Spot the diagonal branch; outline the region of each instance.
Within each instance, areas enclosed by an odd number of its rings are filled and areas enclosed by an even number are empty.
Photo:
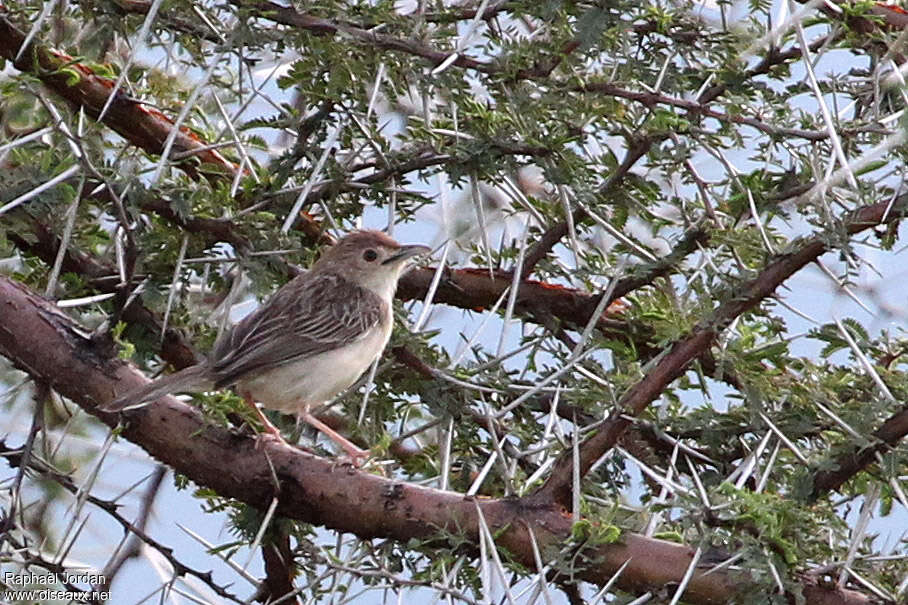
[[[719,305],[711,315],[697,324],[687,335],[674,343],[647,374],[621,397],[615,410],[597,431],[580,446],[580,474],[584,477],[595,461],[611,449],[632,422],[632,417],[638,416],[676,379],[686,372],[692,361],[707,353],[718,335],[735,319],[772,295],[776,289],[794,274],[832,248],[828,234],[821,233],[793,245],[792,252],[782,255],[766,266],[757,277],[731,292],[726,293],[727,301]],[[851,235],[880,224],[898,221],[908,210],[908,195],[903,195],[894,202],[884,201],[857,210],[844,222],[844,231]],[[571,502],[572,484],[573,453],[569,451],[563,454],[555,465],[548,479],[535,495],[542,500],[558,502],[566,505]]]
[[[826,461],[818,465],[828,470],[818,470],[813,477],[813,486],[809,497],[810,501],[815,501],[826,492],[837,489],[844,483],[859,472],[877,460],[879,455],[889,450],[908,434],[908,409],[904,409],[889,418],[873,434],[876,442],[872,445],[847,452],[837,457],[832,462]]]
[[[12,62],[15,68],[38,78],[54,92],[96,120],[114,90],[115,80],[99,75],[89,66],[64,53],[30,42],[20,54],[26,36],[8,20],[6,11],[0,3],[0,56]],[[103,123],[134,145],[149,153],[158,154],[163,152],[165,142],[174,129],[174,123],[160,111],[118,90],[103,119]],[[179,166],[194,178],[203,174],[209,178],[215,178],[219,175],[229,179],[235,176],[239,168],[203,141],[188,128],[182,126],[176,134],[171,151],[173,155],[185,155],[195,160],[178,162]]]

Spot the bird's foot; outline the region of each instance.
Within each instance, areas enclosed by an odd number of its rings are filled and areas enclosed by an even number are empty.
[[[342,447],[347,455],[342,458],[348,460],[353,467],[359,469],[371,458],[372,454],[371,450],[364,450],[350,444]]]
[[[262,450],[267,443],[275,443],[284,445],[289,447],[293,447],[281,436],[280,432],[274,432],[266,430],[265,432],[259,433],[256,435],[255,442],[255,450]]]
[[[348,455],[346,457],[354,468],[359,468],[371,457],[371,452],[360,448],[343,436],[307,411],[302,413],[301,418],[331,439],[339,447]]]

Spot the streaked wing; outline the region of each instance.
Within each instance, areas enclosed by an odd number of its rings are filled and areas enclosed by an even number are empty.
[[[212,372],[217,378],[216,389],[232,384],[250,372],[269,368],[281,363],[330,351],[365,335],[367,331],[381,321],[384,303],[377,295],[348,281],[336,274],[308,273],[291,280],[275,293],[271,299],[241,321],[215,345],[209,360]]]

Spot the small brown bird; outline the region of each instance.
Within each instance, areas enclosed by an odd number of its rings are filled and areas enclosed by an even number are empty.
[[[279,432],[254,404],[256,400],[267,408],[297,415],[332,439],[358,464],[367,454],[310,413],[312,407],[326,402],[351,386],[382,352],[390,337],[393,322],[392,299],[399,279],[412,258],[430,251],[428,247],[420,245],[401,245],[382,232],[365,230],[349,234],[324,253],[309,271],[288,282],[255,311],[243,319],[217,341],[207,361],[158,379],[117,399],[106,409],[113,411],[136,406],[174,392],[201,392],[233,386],[255,411],[269,433],[282,440]]]

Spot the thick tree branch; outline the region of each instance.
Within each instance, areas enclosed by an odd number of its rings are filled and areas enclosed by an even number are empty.
[[[74,273],[86,279],[99,293],[116,293],[119,289],[118,272],[114,266],[71,245],[66,249],[61,270]],[[53,265],[60,245],[60,239],[47,224],[43,223],[21,209],[15,209],[15,217],[29,227],[27,233],[7,232],[7,236],[16,247],[39,258],[49,266]],[[159,353],[162,359],[179,369],[198,363],[198,356],[192,344],[188,342],[178,330],[169,327],[164,333]],[[138,299],[134,300],[122,310],[121,319],[146,331],[156,338],[160,337],[163,325],[159,316],[141,303]]]
[[[290,538],[286,531],[279,529],[271,533],[275,534],[261,546],[261,550],[266,573],[261,592],[256,598],[259,602],[267,604],[279,601],[288,605],[299,605],[299,598],[286,596],[296,592],[293,582],[296,572],[290,544]]]
[[[446,270],[433,298],[434,302],[469,310],[482,311],[492,307],[501,295],[513,282],[512,272],[504,270],[494,270],[491,275],[487,269],[465,268]],[[517,296],[515,310],[519,315],[532,316],[533,306],[545,309],[558,319],[573,327],[582,327],[589,321],[598,301],[595,296],[580,290],[533,280],[526,280],[521,283]],[[403,301],[422,299],[428,292],[437,268],[421,267],[412,270],[401,279],[396,296]],[[626,322],[609,317],[607,313],[597,319],[597,325],[603,333],[625,341],[632,332]]]
[[[32,42],[19,54],[26,36],[8,20],[4,7],[0,3],[0,56],[12,62],[15,68],[38,78],[48,87],[75,107],[83,109],[90,117],[97,119],[114,90],[115,80],[97,75],[92,68],[68,55]],[[128,96],[124,90],[119,89],[102,118],[102,122],[133,144],[149,153],[160,155],[164,150],[164,144],[174,130],[174,123],[160,111]],[[179,166],[192,176],[219,174],[231,179],[239,168],[210,147],[188,128],[180,127],[176,132],[171,150],[171,154],[184,154],[193,159],[179,162]]]
[[[110,426],[123,422],[122,436],[142,447],[152,456],[199,484],[262,509],[277,496],[279,514],[367,538],[381,537],[406,542],[412,538],[439,540],[448,532],[478,544],[480,514],[496,537],[498,547],[507,549],[516,560],[531,568],[535,567],[533,541],[550,561],[567,546],[575,558],[581,550],[588,565],[576,571],[580,579],[602,584],[622,565],[627,564],[616,583],[627,591],[640,592],[682,580],[694,550],[683,545],[627,534],[614,544],[567,543],[571,535],[571,518],[559,506],[536,499],[480,499],[423,487],[362,472],[329,459],[320,458],[272,441],[257,450],[254,437],[236,434],[207,422],[197,410],[169,396],[120,417],[97,409],[117,396],[146,382],[146,378],[129,365],[111,357],[77,332],[72,321],[48,302],[7,277],[0,277],[0,352],[37,380],[41,379]],[[706,575],[695,571],[684,595],[691,603],[725,603],[746,584],[744,578],[724,570]],[[864,604],[872,601],[858,593],[822,587],[805,579],[804,591],[812,603]],[[280,484],[273,484],[272,468]]]

